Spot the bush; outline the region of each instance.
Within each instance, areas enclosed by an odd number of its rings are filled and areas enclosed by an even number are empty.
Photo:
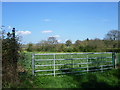
[[[3,86],[5,86],[5,83],[12,83],[16,84],[18,80],[17,71],[17,63],[20,56],[19,57],[20,47],[20,43],[18,43],[18,37],[15,37],[15,33],[14,28],[12,34],[8,32],[7,37],[7,38],[2,39],[2,70],[3,78],[2,76],[3,82]]]

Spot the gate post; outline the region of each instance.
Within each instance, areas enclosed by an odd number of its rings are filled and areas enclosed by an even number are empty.
[[[35,66],[34,63],[35,65],[34,60],[34,54],[32,54],[32,74],[34,77],[34,71],[35,73],[34,68],[35,70]]]
[[[113,68],[115,68],[115,62],[116,64],[115,60],[115,56],[116,58],[115,52],[112,52],[112,58]]]

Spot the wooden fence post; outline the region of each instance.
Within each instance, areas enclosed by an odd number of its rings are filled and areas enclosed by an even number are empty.
[[[12,31],[13,37],[15,40],[15,29],[14,27]]]

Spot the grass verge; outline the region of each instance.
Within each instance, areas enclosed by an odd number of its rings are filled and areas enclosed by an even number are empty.
[[[84,75],[60,75],[53,77],[55,76],[38,76],[33,78],[30,74],[27,73],[25,74],[20,75],[20,83],[18,87],[16,88],[120,88],[120,78],[119,80],[120,73],[120,69],[112,69],[114,70],[110,70],[106,72],[100,72],[92,73],[88,73]]]

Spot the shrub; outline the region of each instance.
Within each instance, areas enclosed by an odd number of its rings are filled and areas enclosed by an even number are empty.
[[[18,37],[15,37],[15,29],[14,27],[12,33],[9,33],[8,31],[7,38],[2,39],[2,68],[3,78],[2,76],[3,80],[3,87],[5,83],[12,83],[16,84],[18,79],[17,76],[17,62],[19,58],[20,44],[19,42],[18,44]]]

